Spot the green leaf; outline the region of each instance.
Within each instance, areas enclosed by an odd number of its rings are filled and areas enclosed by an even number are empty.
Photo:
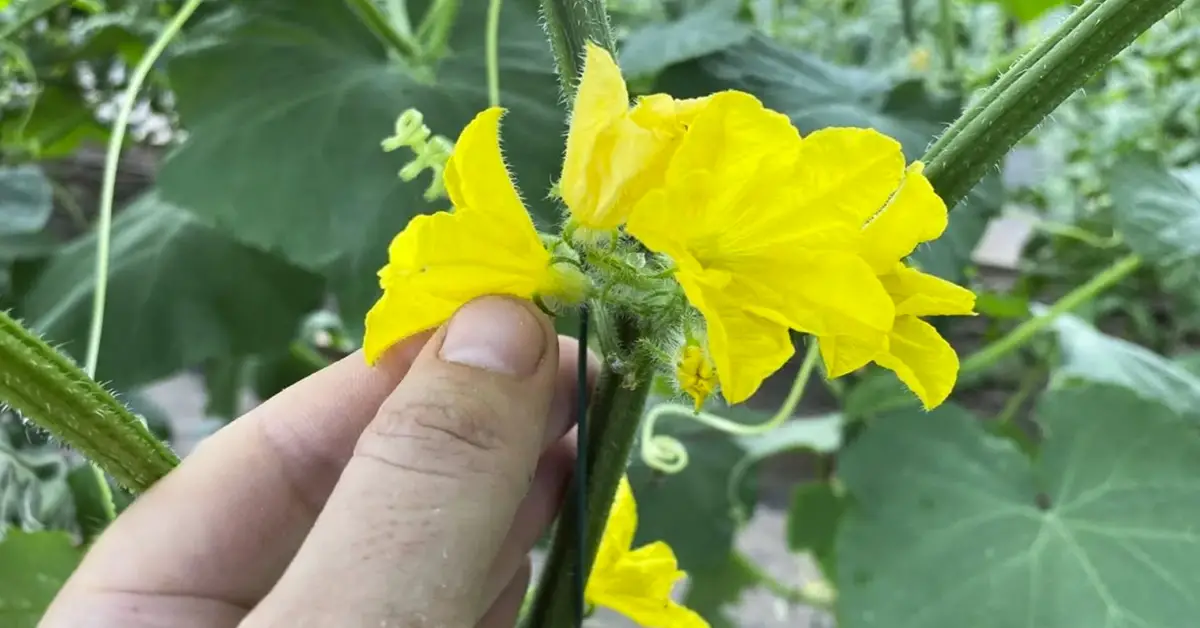
[[[1163,167],[1156,157],[1145,154],[1136,154],[1123,159],[1112,171],[1109,178],[1109,191],[1112,198],[1117,228],[1130,248],[1146,260],[1168,268],[1180,267],[1193,282],[1200,278],[1200,197],[1182,180]]]
[[[686,419],[660,421],[656,433],[669,435],[681,440],[688,450],[689,465],[678,474],[664,475],[647,467],[637,455],[627,472],[639,506],[639,523],[637,545],[661,539],[667,541],[675,551],[684,570],[695,572],[721,567],[726,552],[732,547],[735,525],[730,515],[732,504],[723,490],[733,467],[745,456],[745,450],[726,435]],[[757,484],[754,478],[748,478],[737,490],[738,501],[752,504]]]
[[[1145,398],[1159,402],[1181,413],[1195,412],[1200,406],[1200,379],[1178,364],[1143,347],[1103,333],[1076,316],[1066,314],[1058,317],[1053,323],[1053,328],[1057,334],[1062,360],[1054,375],[1054,384],[1059,385],[1072,381],[1110,384],[1124,387]]]
[[[30,164],[12,167],[0,167],[0,237],[25,235],[41,231],[49,219],[53,209],[51,184],[38,167]]]
[[[190,137],[165,163],[159,179],[165,197],[195,211],[251,246],[277,252],[302,267],[332,273],[345,320],[358,320],[378,294],[376,272],[386,261],[386,245],[414,214],[447,208],[448,202],[427,203],[422,197],[429,174],[405,184],[397,172],[412,156],[404,150],[384,154],[379,143],[393,132],[396,117],[408,107],[419,108],[432,132],[454,138],[472,117],[487,107],[484,46],[487,2],[462,2],[450,43],[452,53],[432,68],[414,67],[386,51],[341,0],[254,0],[212,18],[202,44],[172,60],[170,70],[179,108]],[[502,103],[509,111],[503,122],[508,158],[528,202],[547,220],[554,215],[545,199],[550,181],[557,175],[563,147],[564,116],[548,44],[537,22],[536,4],[530,0],[510,0],[503,3],[500,50]]]
[[[726,489],[736,517],[743,520],[747,519],[754,504],[737,501],[737,494],[746,479],[746,474],[761,462],[773,456],[788,452],[805,450],[825,454],[837,451],[842,446],[842,428],[845,421],[840,413],[814,417],[795,418],[764,434],[746,437],[738,437],[734,440],[746,450],[746,455],[731,469]],[[769,415],[741,408],[731,408],[721,413],[738,420],[751,424],[760,424],[770,419]]]
[[[890,410],[910,405],[918,405],[919,401],[915,396],[891,371],[880,368],[870,368],[863,376],[860,381],[850,388],[844,400],[843,413],[852,421],[872,416]]]
[[[211,360],[205,363],[202,371],[206,394],[205,415],[212,417],[218,417],[226,421],[231,421],[238,415],[240,396],[246,382],[247,358],[226,358]]]
[[[81,559],[82,552],[73,546],[67,533],[50,531],[27,533],[11,528],[0,539],[0,582],[5,583],[0,589],[0,623],[7,628],[36,628],[44,612]]]
[[[323,295],[323,280],[267,254],[241,245],[151,192],[126,209],[114,220],[107,304],[97,376],[121,389],[129,389],[214,358],[248,355],[288,345],[304,315],[320,306]],[[21,310],[27,322],[79,359],[86,350],[94,289],[95,237],[88,235],[57,253],[28,295]]]
[[[620,49],[620,64],[626,77],[633,78],[654,74],[669,66],[713,53],[743,42],[751,36],[753,28],[736,20],[737,3],[718,1],[708,4],[696,11],[685,14],[682,18],[665,22],[655,22],[636,29],[625,38]]]
[[[739,601],[743,593],[760,583],[759,576],[747,563],[748,560],[737,551],[732,551],[726,555],[725,563],[719,567],[708,571],[700,578],[692,577],[688,590],[683,601],[685,605],[707,619],[712,628],[736,628],[739,624],[726,614],[724,608]]]
[[[843,455],[838,469],[851,498],[838,537],[838,617],[842,628],[978,628],[1107,626],[1111,628],[1174,628],[1191,624],[1200,611],[1200,547],[1195,530],[1200,514],[1200,435],[1171,410],[1118,388],[1095,386],[1053,392],[1042,401],[1037,416],[1047,437],[1036,460],[1030,461],[1010,441],[988,435],[970,413],[949,404],[929,413],[908,411],[871,424]]]
[[[787,528],[788,548],[795,552],[808,552],[816,559],[826,578],[833,579],[836,575],[835,542],[838,529],[845,507],[845,503],[840,493],[829,482],[809,482],[796,487],[788,513]]]
[[[39,159],[45,159],[67,156],[85,141],[105,142],[108,137],[108,129],[96,120],[94,110],[83,98],[81,91],[76,86],[43,85],[27,117],[14,116],[0,122],[0,143],[19,145]]]
[[[685,418],[661,421],[656,432],[680,439],[687,448],[690,460],[688,466],[677,474],[665,475],[648,468],[636,454],[627,474],[638,502],[639,522],[635,546],[659,540],[667,542],[675,551],[681,569],[688,571],[692,588],[699,588],[701,592],[725,589],[731,576],[729,563],[736,527],[731,511],[734,505],[725,489],[732,469],[745,455],[745,450],[728,436]],[[734,499],[739,503],[753,503],[757,484],[754,477],[749,477],[736,488]],[[714,601],[698,610],[710,621],[718,621],[720,613]]]

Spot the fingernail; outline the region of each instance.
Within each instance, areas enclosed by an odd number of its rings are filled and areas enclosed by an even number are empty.
[[[546,333],[530,310],[514,300],[500,297],[485,297],[468,303],[456,313],[449,323],[439,355],[442,360],[489,371],[521,377],[533,375],[545,351]]]

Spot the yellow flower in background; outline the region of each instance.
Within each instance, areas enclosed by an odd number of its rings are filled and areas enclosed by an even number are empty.
[[[503,294],[528,299],[541,294],[572,303],[583,299],[587,280],[574,268],[551,264],[551,254],[546,250],[508,174],[499,143],[499,122],[504,110],[494,107],[480,113],[463,129],[444,171],[444,182],[455,210],[414,217],[389,246],[389,263],[378,272],[383,295],[367,314],[364,351],[367,362],[374,364],[390,346],[410,336],[439,325],[470,300],[489,294]]]
[[[948,225],[948,210],[922,172],[922,164],[918,161],[908,168],[900,187],[886,207],[876,215],[864,215],[866,225],[863,230],[863,256],[876,272],[895,305],[896,320],[882,352],[874,345],[868,346],[851,337],[824,336],[818,341],[831,378],[836,377],[858,368],[868,360],[895,372],[899,379],[914,392],[927,409],[941,404],[952,390],[957,378],[959,363],[954,349],[931,325],[920,318],[925,316],[974,314],[975,296],[971,291],[937,277],[910,268],[902,262],[919,244],[939,237]]]
[[[590,605],[606,607],[622,614],[645,628],[706,628],[710,625],[696,613],[671,599],[671,592],[677,582],[686,575],[678,566],[672,549],[665,543],[659,541],[632,550],[637,524],[637,505],[627,478],[622,476],[604,531],[600,546],[585,591],[585,600]]]
[[[880,208],[898,181],[903,158],[896,164],[887,150],[896,142],[855,133],[817,133],[802,140],[786,116],[769,110],[748,93],[724,92],[714,95],[697,114],[666,170],[663,186],[645,195],[628,219],[626,230],[653,251],[672,258],[676,277],[690,302],[705,318],[707,350],[716,370],[723,396],[731,404],[745,400],[794,353],[789,328],[813,334],[843,334],[882,346],[894,320],[894,304],[869,264],[860,256],[863,221],[852,209],[870,201]],[[897,174],[888,181],[891,166],[896,166]]]
[[[642,99],[631,110],[629,94],[619,68],[610,55],[597,45],[589,43],[580,82],[573,105],[559,192],[578,226],[594,230],[612,230],[622,224],[638,199],[660,181],[666,160],[704,100],[676,100],[661,93]]]

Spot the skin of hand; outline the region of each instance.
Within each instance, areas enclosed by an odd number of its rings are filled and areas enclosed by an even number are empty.
[[[440,329],[401,343],[372,368],[356,353],[304,379],[208,438],[179,467],[144,494],[104,532],[60,592],[39,625],[47,628],[80,627],[368,626],[509,628],[514,624],[530,578],[528,553],[555,516],[573,465],[577,342],[555,334],[549,319],[527,302],[490,296],[468,304]]]

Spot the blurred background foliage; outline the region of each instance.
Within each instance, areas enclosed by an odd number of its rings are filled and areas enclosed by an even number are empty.
[[[750,625],[730,611],[746,591],[765,590],[788,602],[830,603],[829,596],[770,574],[734,547],[756,508],[790,512],[778,553],[838,595],[828,612],[843,626],[1182,626],[1200,610],[1199,549],[1190,522],[1200,518],[1200,445],[1192,422],[1200,402],[1200,3],[1188,0],[1061,106],[953,211],[946,235],[914,253],[915,264],[980,292],[979,317],[937,323],[967,357],[1135,252],[1141,265],[991,367],[966,373],[950,404],[931,414],[920,413],[887,373],[869,369],[833,383],[814,381],[794,419],[761,436],[733,438],[678,417],[658,426],[687,445],[692,463],[680,474],[665,475],[635,459],[630,473],[644,510],[641,536],[670,540],[692,580],[686,598],[716,626]],[[434,132],[451,137],[485,104],[484,2],[408,1],[415,49],[399,54],[349,1],[208,0],[157,65],[137,107],[119,170],[107,308],[97,376],[182,449],[201,435],[155,404],[148,387],[182,376],[203,386],[208,430],[357,347],[389,239],[414,215],[444,208],[422,198],[425,182],[397,178],[405,157],[379,150],[399,111],[417,106]],[[623,67],[635,95],[663,91],[685,98],[728,88],[750,91],[806,132],[830,126],[870,126],[897,138],[913,160],[1004,70],[1072,9],[1054,0],[609,0]],[[0,11],[0,304],[77,360],[83,357],[94,291],[95,225],[103,149],[126,76],[181,3],[144,0],[9,0]],[[77,561],[95,504],[89,466],[0,411],[0,578],[0,624],[29,627]],[[559,219],[541,192],[558,172],[566,121],[535,1],[505,0],[499,30],[505,151],[541,225]],[[746,408],[709,410],[750,423],[764,420],[780,405],[795,365],[774,378]]]

